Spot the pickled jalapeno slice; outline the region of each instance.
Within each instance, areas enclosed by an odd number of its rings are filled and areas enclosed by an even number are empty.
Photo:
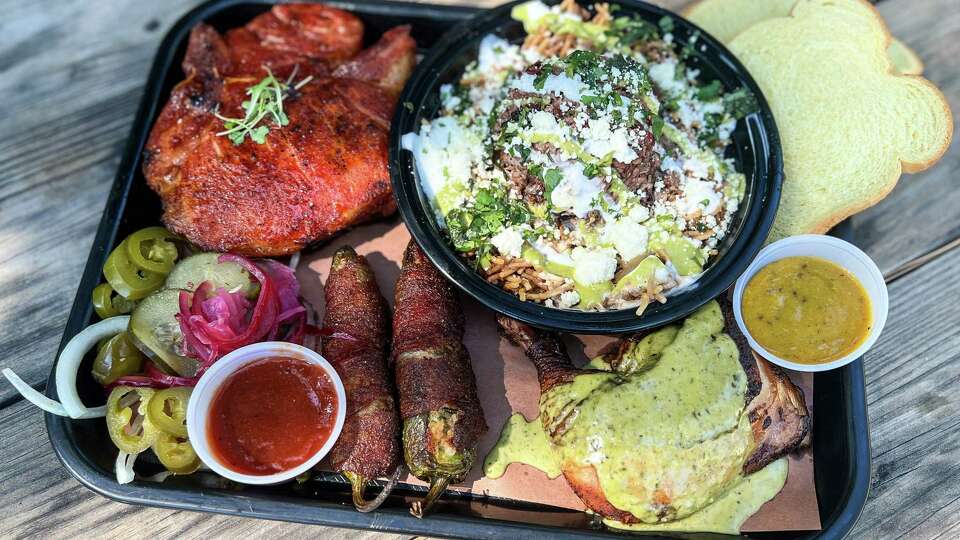
[[[146,413],[149,402],[155,393],[154,389],[119,386],[112,390],[108,398],[106,419],[109,436],[119,450],[131,454],[137,454],[151,447],[161,432],[147,417]]]
[[[147,410],[147,416],[153,424],[165,432],[175,436],[183,438],[187,437],[186,415],[188,402],[193,389],[185,387],[176,387],[158,391],[150,401]]]
[[[136,231],[125,239],[127,257],[135,266],[144,271],[162,274],[168,274],[173,268],[178,257],[177,245],[172,241],[177,240],[177,236],[162,227],[150,227]]]
[[[165,274],[148,271],[138,267],[130,258],[128,254],[127,243],[128,239],[125,239],[109,256],[103,268],[103,274],[112,288],[120,295],[129,300],[138,300],[145,297],[162,286],[165,279]]]

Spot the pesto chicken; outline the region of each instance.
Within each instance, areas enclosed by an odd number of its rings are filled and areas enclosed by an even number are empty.
[[[508,338],[523,349],[537,369],[540,387],[539,422],[559,471],[587,507],[615,525],[664,524],[688,518],[724,499],[746,476],[760,471],[782,456],[800,446],[811,428],[803,393],[777,368],[753,356],[735,325],[714,300],[679,324],[625,339],[614,352],[594,360],[586,369],[574,368],[558,336],[503,317],[498,320]],[[774,476],[767,500],[778,492],[787,474],[782,462]],[[738,517],[740,524],[752,511]]]

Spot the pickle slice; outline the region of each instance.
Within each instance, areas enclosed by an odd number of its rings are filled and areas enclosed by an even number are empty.
[[[149,296],[140,302],[131,315],[129,330],[137,347],[153,360],[163,370],[180,376],[191,377],[197,373],[198,361],[182,355],[184,338],[175,314],[179,313],[179,301],[180,289],[165,289]]]
[[[223,288],[230,292],[242,290],[247,298],[252,299],[256,297],[259,291],[259,284],[251,280],[250,274],[238,264],[234,262],[219,262],[220,253],[201,253],[185,258],[176,265],[167,278],[165,288],[170,289],[181,289],[193,291],[202,283],[206,281],[212,282],[215,289]]]

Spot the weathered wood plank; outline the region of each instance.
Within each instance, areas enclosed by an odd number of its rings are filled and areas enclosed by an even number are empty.
[[[913,538],[955,537],[960,524],[960,411],[960,343],[956,300],[960,295],[960,252],[958,248],[890,285],[891,312],[877,347],[865,358],[868,401],[874,469],[870,497],[853,536],[858,538],[878,538],[904,535]]]
[[[0,440],[3,444],[0,480],[0,536],[7,538],[182,538],[321,538],[335,540],[398,540],[407,536],[285,523],[124,505],[96,496],[76,482],[57,460],[48,442],[41,413],[24,401],[0,410]]]
[[[3,1],[0,8],[5,15],[0,26],[0,94],[0,115],[5,131],[0,143],[0,346],[3,365],[12,367],[31,384],[42,384],[48,374],[94,233],[129,130],[155,50],[166,29],[197,0],[156,3],[127,2],[93,3],[73,0],[55,3]],[[0,403],[10,400],[14,393],[9,385],[1,384]]]

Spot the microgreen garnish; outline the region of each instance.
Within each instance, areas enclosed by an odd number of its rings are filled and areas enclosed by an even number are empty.
[[[272,119],[274,126],[279,128],[289,124],[289,119],[283,109],[283,100],[310,82],[314,77],[308,76],[295,85],[291,87],[292,80],[296,73],[296,67],[287,80],[282,82],[275,77],[269,68],[263,66],[268,75],[256,84],[247,88],[246,93],[249,98],[241,103],[244,113],[244,118],[231,118],[223,116],[214,110],[215,117],[224,122],[224,130],[217,133],[216,136],[227,136],[233,144],[240,145],[248,135],[256,144],[264,144],[270,128],[268,124],[262,122]]]

